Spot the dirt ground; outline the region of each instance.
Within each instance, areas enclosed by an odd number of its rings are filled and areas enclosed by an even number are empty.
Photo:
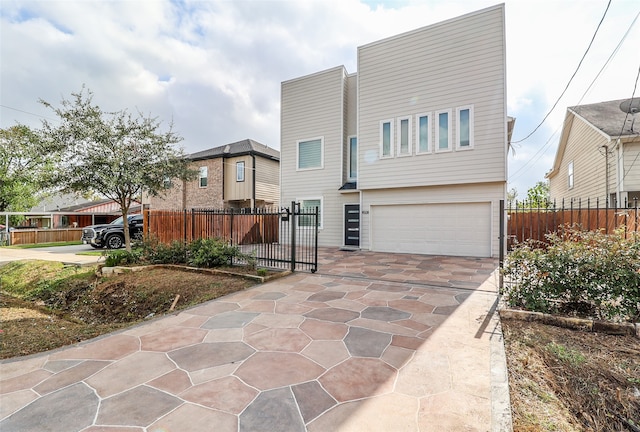
[[[88,339],[170,312],[171,307],[175,300],[175,310],[179,310],[252,286],[256,282],[240,277],[203,274],[166,269],[156,269],[147,271],[117,275],[104,280],[77,280],[51,294],[47,299],[36,304],[0,293],[0,359],[26,355],[56,348]]]
[[[538,323],[513,320],[501,320],[505,340],[514,428],[515,432],[552,431],[568,432],[573,431],[640,431],[640,340],[630,336],[617,336],[577,331]]]

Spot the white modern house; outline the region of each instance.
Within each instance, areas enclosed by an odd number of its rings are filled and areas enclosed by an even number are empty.
[[[297,200],[304,207],[320,207],[318,245],[359,248],[376,251],[482,257],[499,256],[499,204],[506,194],[508,131],[505,70],[505,5],[492,7],[362,46],[357,49],[358,73],[349,73],[341,66],[282,82],[281,94],[281,204]]]

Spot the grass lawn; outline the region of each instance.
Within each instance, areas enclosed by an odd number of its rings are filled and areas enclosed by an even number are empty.
[[[6,248],[19,249],[28,249],[35,248],[50,247],[65,246],[80,245],[83,243],[80,241],[70,241],[68,242],[55,242],[51,243],[29,244],[19,245],[5,246]]]

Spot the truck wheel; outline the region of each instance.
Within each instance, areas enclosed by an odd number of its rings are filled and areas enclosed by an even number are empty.
[[[118,249],[122,247],[123,247],[124,241],[122,237],[120,235],[114,234],[106,238],[106,245],[108,249]]]

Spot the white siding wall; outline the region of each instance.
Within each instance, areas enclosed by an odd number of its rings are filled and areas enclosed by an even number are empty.
[[[475,184],[451,186],[441,186],[414,188],[408,188],[368,191],[363,191],[362,196],[361,219],[361,247],[369,250],[371,241],[370,224],[370,211],[372,205],[417,204],[463,203],[472,203],[491,202],[491,248],[492,256],[497,257],[499,253],[499,236],[500,230],[499,222],[500,218],[499,209],[500,200],[505,198],[506,186],[502,181],[493,183]],[[397,214],[397,223],[402,225],[402,220],[412,218],[412,214]],[[392,231],[394,227],[390,226],[385,228]]]
[[[319,245],[342,245],[342,198],[338,191],[342,184],[342,155],[345,130],[345,91],[346,72],[342,66],[282,83],[281,96],[281,203],[286,206],[293,200],[307,198],[323,198],[323,228],[319,233]],[[297,140],[324,137],[324,169],[297,171],[296,150]]]
[[[262,200],[271,204],[270,205],[278,206],[280,197],[279,174],[279,162],[258,156],[256,156],[256,200]]]
[[[624,191],[640,191],[640,141],[636,140],[636,142],[623,144],[624,158],[624,171],[622,185],[624,187]]]
[[[358,132],[360,152],[359,189],[506,181],[506,132],[504,4],[361,47],[358,51],[358,101],[359,105]],[[455,148],[455,108],[472,104],[474,109],[475,144],[472,150],[415,155],[416,114],[431,113],[432,117],[437,110],[451,109],[452,114],[450,119],[453,135],[451,146]],[[379,121],[395,118],[412,116],[413,156],[379,160]],[[432,118],[432,142],[435,138],[436,120]]]

